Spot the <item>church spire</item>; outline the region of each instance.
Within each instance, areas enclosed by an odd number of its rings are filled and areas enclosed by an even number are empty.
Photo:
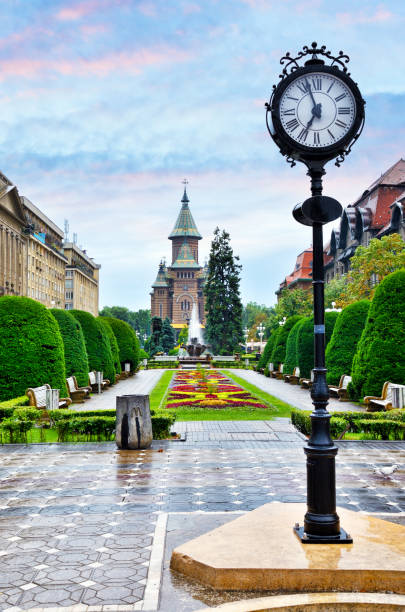
[[[189,200],[186,189],[187,180],[186,179],[182,182],[185,184],[184,193],[181,201],[182,205],[181,209],[174,227],[168,239],[172,239],[180,237],[193,237],[198,239],[198,240],[202,238],[198,230],[189,208]]]

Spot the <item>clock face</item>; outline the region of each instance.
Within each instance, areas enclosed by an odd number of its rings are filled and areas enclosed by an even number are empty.
[[[343,139],[351,129],[356,119],[356,101],[350,89],[345,82],[333,74],[321,72],[312,72],[299,76],[288,85],[281,96],[279,104],[279,119],[284,130],[291,139],[303,146],[319,150],[334,145]]]

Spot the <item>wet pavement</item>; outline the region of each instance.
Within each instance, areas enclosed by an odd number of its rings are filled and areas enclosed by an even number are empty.
[[[168,565],[172,547],[270,501],[305,502],[305,465],[302,436],[292,430],[286,418],[274,421],[179,423],[175,426],[186,434],[187,441],[157,442],[147,451],[117,451],[114,443],[15,445],[0,447],[0,610],[14,612],[21,610],[69,610],[73,605],[78,612],[141,610],[160,610],[166,612],[186,612],[237,598],[235,593],[214,593],[169,572]],[[405,444],[401,442],[338,442],[337,491],[338,505],[405,524]],[[401,466],[390,478],[382,478],[373,469],[394,464]]]

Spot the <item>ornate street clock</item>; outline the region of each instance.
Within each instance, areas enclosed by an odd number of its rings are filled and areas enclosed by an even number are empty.
[[[350,59],[340,51],[339,57],[333,57],[324,45],[318,49],[316,43],[312,43],[311,48],[305,46],[296,59],[287,54],[279,61],[284,67],[278,85],[274,86],[270,101],[266,105],[267,111],[266,116],[267,126],[270,134],[282,153],[292,164],[296,159],[310,166],[324,164],[335,157],[338,166],[351,151],[351,146],[360,135],[364,122],[364,102],[357,85],[350,77],[345,65]],[[298,63],[299,59],[310,56],[302,67]],[[323,57],[332,59],[331,65],[325,65]]]

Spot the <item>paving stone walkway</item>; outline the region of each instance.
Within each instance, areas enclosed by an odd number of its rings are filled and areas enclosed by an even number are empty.
[[[230,371],[264,391],[282,400],[299,409],[306,410],[313,410],[313,406],[309,390],[301,389],[300,385],[294,385],[288,384],[281,380],[266,377],[252,370],[235,369]],[[328,405],[328,411],[333,412],[353,410],[354,411],[366,411],[363,407],[357,405],[351,402],[341,402],[337,399],[330,397]]]
[[[99,395],[94,393],[89,400],[82,404],[73,404],[69,407],[78,411],[94,410],[116,409],[116,396],[130,394],[149,394],[160,379],[163,374],[166,370],[162,369],[152,369],[150,370],[140,370],[136,375],[124,380],[120,381],[112,387],[108,388]]]
[[[23,610],[54,612],[82,612],[138,610],[185,612],[198,609],[214,598],[169,573],[170,548],[231,518],[235,513],[248,511],[269,501],[305,502],[305,463],[302,437],[291,432],[287,419],[272,422],[248,422],[187,423],[188,442],[154,442],[151,449],[144,451],[117,451],[114,443],[13,445],[0,447],[0,610],[11,612]],[[338,504],[357,511],[372,513],[393,521],[405,523],[405,445],[401,442],[340,442],[337,464],[337,488]],[[378,477],[373,468],[395,464],[401,467],[389,478]],[[163,590],[159,592],[166,532],[168,536],[164,566]],[[268,439],[256,439],[261,430],[266,432]],[[282,433],[296,437],[290,440],[279,439]]]

